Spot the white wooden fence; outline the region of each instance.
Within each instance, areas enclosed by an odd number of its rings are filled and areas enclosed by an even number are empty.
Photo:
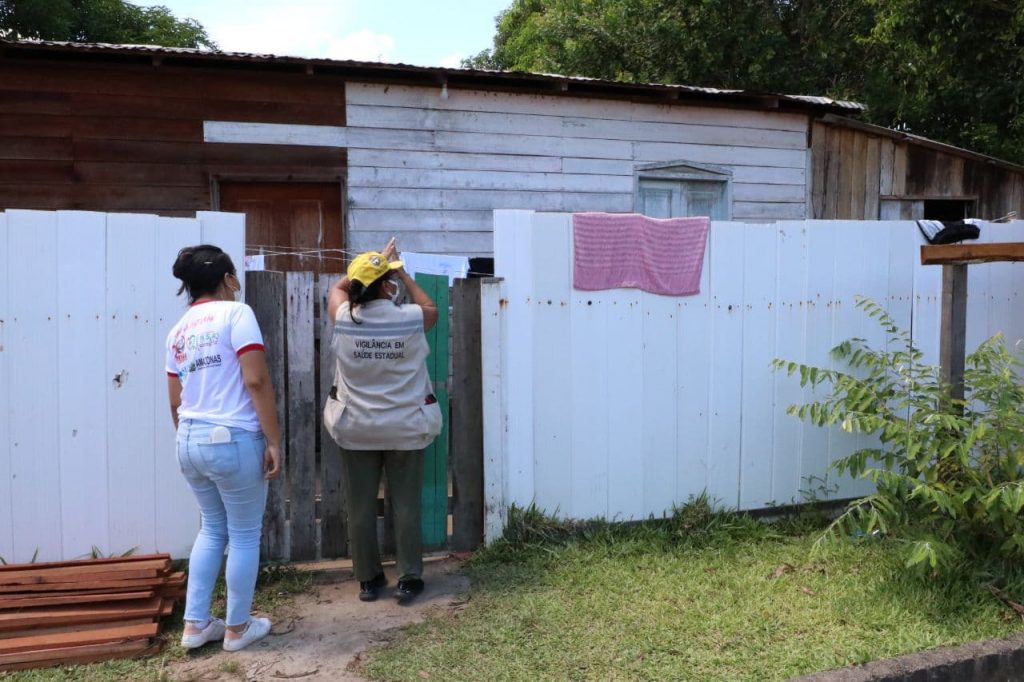
[[[186,556],[198,529],[197,506],[178,469],[166,392],[163,347],[166,333],[186,308],[170,269],[180,247],[203,242],[221,245],[241,268],[244,249],[244,215],[199,212],[196,219],[176,219],[145,215],[10,210],[0,214],[0,439],[0,554],[7,562],[58,560],[86,556],[94,546],[104,553],[166,551],[177,557]]]
[[[704,489],[723,506],[751,509],[800,500],[805,489],[819,495],[831,461],[849,452],[866,438],[813,427],[785,414],[786,406],[809,399],[796,378],[773,372],[769,364],[776,357],[829,367],[829,351],[839,342],[858,335],[876,344],[885,340],[876,323],[853,305],[858,293],[883,303],[934,363],[938,358],[941,267],[920,265],[919,247],[923,240],[914,222],[795,221],[770,224],[712,222],[699,295],[674,298],[627,289],[593,292],[572,289],[571,215],[498,210],[495,214],[496,275],[502,279],[485,282],[482,292],[486,525],[488,540],[500,534],[508,505],[535,505],[560,517],[623,520],[660,516]],[[968,350],[998,331],[1015,343],[1024,336],[1024,269],[1008,263],[971,266],[969,275]],[[985,225],[984,241],[1024,241],[1024,223]],[[869,490],[865,481],[840,480],[828,474],[833,496],[851,496]]]

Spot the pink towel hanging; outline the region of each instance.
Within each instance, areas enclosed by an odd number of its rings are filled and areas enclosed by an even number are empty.
[[[637,288],[656,294],[680,296],[698,294],[710,218],[706,217],[693,217],[657,219],[636,214],[578,213],[573,215],[574,262],[573,288],[584,290],[598,290],[618,288]]]

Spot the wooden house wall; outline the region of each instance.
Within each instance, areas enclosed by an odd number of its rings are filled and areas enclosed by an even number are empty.
[[[95,62],[26,59],[10,56],[0,59],[0,207],[154,212],[165,215],[191,215],[194,211],[216,208],[211,178],[282,180],[339,181],[344,177],[344,150],[335,148],[241,144],[203,144],[203,120],[221,120],[344,125],[344,81],[338,78],[252,69],[232,69]]]
[[[442,89],[352,82],[347,87],[348,202],[346,228],[351,249],[377,248],[395,233],[405,249],[484,255],[492,252],[492,210],[510,208],[544,211],[633,211],[634,167],[644,163],[684,161],[723,166],[732,171],[732,215],[735,220],[756,221],[805,218],[808,117],[798,114],[450,89],[443,98]]]
[[[1013,211],[1024,214],[1024,175],[1005,167],[852,128],[815,122],[812,127],[811,144],[811,166],[810,217],[820,219],[839,219],[920,218],[924,199],[974,200],[976,217],[995,219]]]

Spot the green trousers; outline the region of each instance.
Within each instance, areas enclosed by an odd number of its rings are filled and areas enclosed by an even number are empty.
[[[382,471],[386,474],[387,492],[392,507],[399,579],[421,578],[423,565],[421,516],[423,468],[423,450],[406,451],[350,450],[341,448],[343,475],[347,503],[350,550],[356,579],[361,582],[369,581],[382,571],[377,533],[377,497]]]

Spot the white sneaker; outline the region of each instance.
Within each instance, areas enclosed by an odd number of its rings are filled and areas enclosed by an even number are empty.
[[[224,651],[238,651],[263,638],[270,632],[272,624],[268,618],[258,617],[260,618],[251,618],[246,629],[242,633],[240,637],[234,638],[224,637],[223,646]]]
[[[209,642],[220,640],[224,638],[226,628],[225,623],[222,619],[216,618],[212,618],[204,629],[194,634],[182,634],[181,646],[187,649],[192,649],[201,647]]]

